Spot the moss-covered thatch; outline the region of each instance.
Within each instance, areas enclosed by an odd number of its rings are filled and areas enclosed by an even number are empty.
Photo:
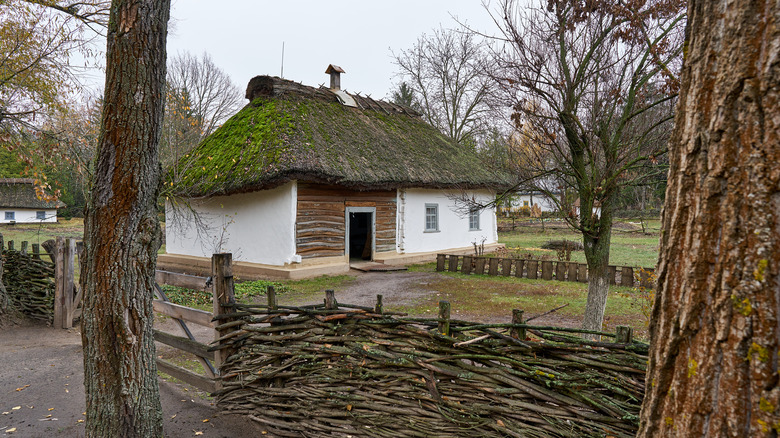
[[[402,187],[445,188],[472,188],[503,187],[512,183],[506,175],[497,175],[484,166],[474,152],[458,145],[406,108],[360,96],[353,96],[357,107],[340,104],[336,94],[327,89],[315,89],[278,78],[258,77],[252,81],[246,95],[253,101],[226,122],[179,163],[175,184],[177,193],[190,196],[205,196],[236,193],[271,188],[293,179],[346,186],[355,189],[390,189]]]
[[[0,178],[0,208],[15,209],[54,209],[66,206],[60,201],[50,201],[43,199],[39,199],[36,192],[33,179],[17,178]]]

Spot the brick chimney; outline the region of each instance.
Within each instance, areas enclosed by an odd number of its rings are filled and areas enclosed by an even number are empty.
[[[340,90],[340,74],[345,72],[341,67],[331,64],[327,68],[325,73],[330,75],[330,89],[335,90]]]

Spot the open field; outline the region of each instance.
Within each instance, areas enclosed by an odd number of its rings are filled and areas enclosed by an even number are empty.
[[[83,218],[75,218],[68,220],[60,218],[57,223],[35,224],[13,224],[15,225],[4,224],[0,225],[0,234],[2,234],[5,241],[15,241],[18,248],[18,242],[27,241],[33,244],[40,244],[49,239],[53,239],[59,236],[81,240],[83,236]]]

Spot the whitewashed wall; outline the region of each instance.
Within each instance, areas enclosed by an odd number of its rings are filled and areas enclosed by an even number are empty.
[[[534,205],[539,205],[542,212],[548,212],[557,211],[558,208],[554,200],[548,198],[544,195],[538,194],[531,195],[526,193],[527,194],[518,194],[515,199],[512,200],[512,208],[518,209],[524,207],[524,202],[528,202],[529,208]]]
[[[290,262],[295,254],[295,227],[297,188],[295,181],[277,188],[250,193],[210,198],[193,206],[207,226],[199,231],[188,213],[177,219],[170,205],[166,205],[166,253],[175,254],[209,257],[215,252],[231,252],[234,260],[273,265],[283,265]]]
[[[12,211],[15,213],[15,217],[14,221],[17,223],[57,223],[57,209],[39,210],[15,209],[7,209],[0,208],[0,223],[10,223],[11,221],[5,219],[5,213],[8,211]],[[37,211],[45,211],[46,219],[43,220],[37,219]]]
[[[455,201],[447,196],[447,191],[424,189],[407,189],[398,191],[398,210],[397,251],[403,253],[430,252],[471,246],[473,242],[481,243],[484,237],[486,244],[497,243],[497,235],[496,216],[493,208],[483,210],[480,214],[480,230],[469,231],[469,216],[458,209]],[[425,232],[425,204],[438,204],[439,218],[439,232]],[[477,199],[486,203],[492,200],[495,196],[493,192],[485,190],[468,192],[469,197],[473,196]]]

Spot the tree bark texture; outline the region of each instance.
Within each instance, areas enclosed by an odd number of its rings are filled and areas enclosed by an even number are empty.
[[[641,415],[640,437],[741,437],[776,436],[780,428],[780,389],[778,383],[780,288],[778,277],[780,266],[780,149],[777,138],[780,133],[780,35],[777,24],[780,17],[780,2],[691,0],[688,11],[687,44],[675,130],[670,143],[670,172],[664,212],[657,295],[651,325],[651,350],[645,398]]]
[[[603,327],[603,321],[609,289],[609,254],[611,238],[612,216],[605,203],[601,211],[601,216],[597,218],[592,216],[581,222],[589,225],[587,229],[593,229],[595,233],[583,233],[583,245],[588,267],[588,293],[582,327],[588,330],[600,331]],[[581,209],[580,214],[587,214],[585,210]]]
[[[153,314],[152,307],[156,253],[161,243],[161,232],[156,213],[156,200],[159,190],[160,167],[157,150],[162,120],[166,71],[166,37],[170,0],[115,0],[111,7],[107,44],[107,66],[104,105],[94,178],[85,216],[85,245],[81,276],[82,287],[85,292],[82,332],[87,413],[86,437],[160,437],[163,432],[152,330]]]

